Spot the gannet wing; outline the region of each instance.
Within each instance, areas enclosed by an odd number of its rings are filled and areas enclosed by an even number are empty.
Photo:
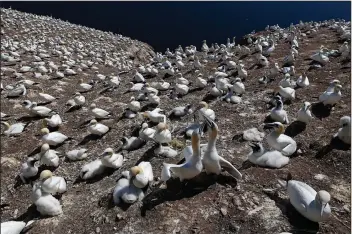
[[[219,161],[222,168],[223,168],[232,176],[237,179],[242,179],[242,174],[229,162],[220,156],[219,157]]]
[[[186,146],[183,151],[183,155],[185,159],[186,163],[187,162],[191,159],[193,154],[193,150],[191,146]]]
[[[291,144],[293,143],[289,144],[284,148],[282,149],[282,153],[285,155],[291,155],[295,152],[297,147],[296,144]]]

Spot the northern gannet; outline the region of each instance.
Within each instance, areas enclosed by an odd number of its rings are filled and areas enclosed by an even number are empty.
[[[185,179],[191,179],[200,174],[203,168],[203,165],[201,160],[200,141],[200,132],[198,128],[197,130],[193,131],[192,136],[192,146],[193,154],[187,158],[185,158],[186,160],[187,161],[182,164],[177,165],[175,164],[169,164],[164,162],[163,164],[163,168],[161,174],[161,180],[165,182],[171,178],[171,171],[177,177],[179,178],[181,182]]]
[[[111,114],[107,111],[104,110],[100,108],[97,108],[95,103],[92,103],[90,106],[90,112],[94,117],[94,118],[98,119],[102,119],[111,117]]]
[[[319,222],[327,220],[331,214],[331,210],[329,204],[328,204],[330,200],[331,196],[327,191],[323,190],[316,192],[312,187],[305,183],[300,181],[292,180],[290,173],[286,181],[279,180],[279,184],[285,188],[286,188],[289,196],[290,202],[301,215],[314,222]]]
[[[143,83],[138,83],[134,84],[133,82],[128,83],[132,86],[131,87],[129,90],[130,92],[141,91],[145,84]]]
[[[48,128],[42,128],[41,131],[42,135],[43,133],[42,140],[43,142],[48,144],[52,146],[55,146],[62,143],[69,138],[63,134],[59,132],[50,132]]]
[[[177,73],[176,76],[176,83],[184,85],[189,85],[190,82],[185,78],[183,77],[181,73]]]
[[[51,102],[55,100],[56,98],[48,94],[44,93],[38,93],[39,96],[46,102]]]
[[[310,57],[313,60],[320,63],[320,64],[324,65],[328,63],[329,61],[328,55],[327,57],[323,52],[322,47],[318,53],[316,53]]]
[[[283,88],[282,86],[278,86],[278,87],[274,89],[274,94],[275,94],[279,93],[284,99],[291,100],[295,99],[295,90],[293,88],[289,87]]]
[[[237,65],[238,76],[241,78],[245,79],[246,77],[247,79],[248,73],[240,63],[239,65]]]
[[[276,101],[276,106],[271,110],[270,115],[271,119],[275,121],[275,122],[279,122],[284,124],[288,124],[289,122],[288,118],[287,113],[283,108],[283,103],[280,96],[277,96]]]
[[[131,204],[137,201],[141,201],[144,197],[144,193],[143,190],[137,187],[132,183],[131,184],[131,179],[128,174],[128,177],[119,179],[115,188],[114,189],[113,194],[113,198],[114,204],[118,204],[122,201],[128,204]]]
[[[213,82],[212,87],[210,91],[210,95],[215,96],[213,97],[218,97],[222,95],[223,93],[223,91],[217,88],[216,84],[214,83]]]
[[[58,167],[59,165],[59,159],[58,152],[54,150],[51,150],[49,144],[45,143],[41,146],[40,157],[40,163],[44,165],[49,166]]]
[[[101,136],[105,134],[109,131],[109,127],[103,124],[97,122],[97,120],[93,119],[89,122],[88,129],[87,129],[90,134]]]
[[[178,80],[176,80],[175,90],[177,94],[179,94],[183,96],[187,94],[189,90],[189,86],[184,84],[178,83]]]
[[[85,100],[86,100],[84,96],[78,92],[77,92],[74,94],[74,98],[73,99],[75,103],[75,106],[81,106],[85,104]]]
[[[51,118],[45,118],[44,121],[45,121],[47,125],[53,128],[54,128],[61,125],[62,124],[62,120],[59,114],[54,114],[56,115],[52,115]]]
[[[333,105],[340,101],[341,99],[341,92],[342,86],[338,84],[336,85],[335,86],[334,91],[329,93],[325,92],[319,96],[319,101],[323,103],[325,105]]]
[[[165,123],[162,122],[157,125],[157,129],[154,135],[154,137],[153,139],[157,142],[161,144],[165,143],[169,143],[171,140],[171,133],[169,129],[168,130],[168,125]]]
[[[25,84],[17,84],[15,88],[10,90],[7,94],[6,97],[18,97],[22,95],[23,96],[25,96],[27,94],[27,90],[25,86],[23,85]]]
[[[109,148],[105,149],[101,156],[102,157],[101,159],[103,166],[111,168],[117,169],[121,167],[123,163],[123,159],[124,159],[122,154],[114,153],[114,151],[112,148]]]
[[[158,105],[160,104],[160,100],[161,100],[159,96],[158,97],[155,93],[151,92],[149,93],[148,94],[148,98],[149,102],[153,104]]]
[[[332,80],[329,84],[328,88],[327,89],[324,93],[334,92],[335,88],[336,85],[341,83],[339,82],[341,81],[334,79],[336,80]]]
[[[224,100],[229,103],[237,104],[241,102],[242,100],[242,98],[238,96],[234,95],[233,89],[230,87],[228,87],[228,91],[226,95],[220,99]]]
[[[248,160],[254,164],[265,167],[277,168],[281,168],[289,163],[289,158],[285,156],[283,156],[280,152],[276,150],[271,151],[265,150],[262,144],[263,143],[250,142],[249,145],[252,149],[252,151],[248,156]]]
[[[152,165],[148,162],[142,161],[136,166],[132,167],[129,172],[131,177],[132,183],[138,188],[145,188],[148,184],[152,182],[154,178],[153,174]]]
[[[32,157],[28,157],[26,162],[21,165],[20,173],[19,176],[21,180],[25,183],[27,182],[26,180],[31,178],[37,175],[38,171],[38,166],[35,165],[35,164],[37,161],[38,160]]]
[[[340,121],[339,125],[340,127],[338,131],[334,136],[335,137],[337,137],[346,144],[351,144],[351,117],[349,116],[345,116],[341,118]]]
[[[1,233],[4,234],[18,234],[27,232],[24,230],[27,230],[28,231],[31,225],[34,221],[30,221],[26,224],[25,222],[21,221],[6,221],[8,222],[3,222],[0,224],[1,228]]]
[[[203,115],[205,115],[209,118],[214,121],[215,119],[215,112],[211,109],[209,107],[208,103],[204,102],[206,101],[202,101],[199,103],[199,107],[195,110],[198,111],[199,109],[198,116],[198,120],[200,121],[204,121]]]
[[[97,159],[93,161],[88,163],[83,166],[80,172],[80,178],[84,179],[82,180],[87,180],[91,179],[96,176],[102,174],[106,168],[103,164],[101,159]]]
[[[56,112],[44,106],[37,106],[37,103],[35,102],[30,102],[29,100],[25,100],[22,104],[27,110],[31,115],[44,117],[48,117],[53,115],[57,113]]]
[[[275,123],[269,123],[264,125],[264,129],[269,129],[273,128],[274,130],[268,135],[266,140],[270,147],[281,152],[284,156],[289,156],[296,152],[297,148],[297,144],[294,139],[284,134],[284,127],[282,123],[278,122],[273,122]]]
[[[206,40],[203,40],[203,45],[202,43],[201,51],[206,53],[209,52],[209,48],[206,43]]]
[[[286,73],[284,78],[279,82],[280,83],[278,84],[284,88],[288,87],[293,88],[293,85],[294,87],[292,80],[291,82],[291,78],[290,74]]]
[[[23,132],[23,131],[28,124],[22,123],[18,123],[11,125],[7,122],[3,121],[1,121],[1,125],[2,123],[5,127],[4,134],[8,136],[11,136],[18,135]]]
[[[236,78],[234,83],[232,87],[233,91],[237,94],[240,95],[244,93],[245,91],[245,87],[241,80],[241,78]]]
[[[302,88],[309,86],[309,84],[310,84],[307,76],[304,72],[303,75],[300,75],[296,82],[297,86],[298,86]]]
[[[140,102],[135,100],[135,97],[132,96],[130,99],[132,101],[128,104],[128,108],[133,111],[136,112],[140,111],[141,107]]]
[[[205,121],[209,128],[208,134],[209,136],[207,147],[204,153],[202,160],[205,170],[207,174],[213,173],[217,175],[221,173],[222,168],[226,170],[230,175],[237,179],[241,179],[242,177],[241,173],[229,162],[219,155],[216,148],[216,143],[218,135],[219,130],[217,125],[212,119],[207,116],[203,114],[203,117]]]
[[[69,151],[66,153],[67,158],[72,161],[76,161],[84,159],[88,156],[87,151],[87,149],[83,148],[82,149],[78,149]]]
[[[304,102],[304,104],[302,108],[298,111],[297,116],[297,121],[304,122],[302,123],[308,124],[313,118],[313,117],[310,110],[311,106],[312,106],[310,102]]]
[[[49,170],[43,170],[40,175],[41,187],[42,191],[48,193],[53,194],[51,195],[61,194],[65,192],[66,192],[67,188],[66,181],[63,177],[53,176],[52,172]]]
[[[171,110],[168,114],[169,117],[172,116],[178,117],[182,117],[188,114],[191,114],[192,112],[192,104],[189,104],[185,106],[176,107]]]
[[[146,118],[147,118],[154,123],[158,123],[162,122],[166,123],[166,116],[164,114],[158,113],[162,110],[159,108],[157,109],[152,110],[154,111],[150,111],[142,112],[142,115]]]
[[[92,89],[93,87],[93,85],[86,83],[84,83],[83,79],[81,79],[79,80],[78,91],[81,92],[86,92]]]
[[[32,191],[31,198],[34,203],[36,206],[37,210],[41,215],[46,216],[55,216],[59,215],[63,213],[62,208],[60,202],[49,193],[43,191],[41,187],[41,183],[39,182],[35,184],[34,185]]]
[[[145,91],[147,93],[154,93],[156,95],[160,92],[156,89],[152,87],[151,87],[149,83],[145,83],[142,89],[142,91]]]
[[[138,137],[135,137],[133,136],[129,138],[125,137],[122,137],[121,141],[122,143],[121,149],[123,150],[132,151],[141,148],[146,142],[146,141]]]
[[[160,82],[155,82],[151,83],[151,86],[156,89],[161,91],[165,91],[169,89],[170,85],[171,84],[165,81],[158,81]]]
[[[156,131],[155,129],[149,128],[148,123],[143,123],[140,131],[139,132],[139,138],[140,138],[146,141],[150,141],[153,140],[154,136],[154,135]]]
[[[207,81],[200,76],[197,76],[195,83],[195,86],[198,88],[205,88],[207,85]]]
[[[138,83],[142,83],[145,82],[145,79],[142,74],[141,74],[136,70],[135,69],[134,74],[133,80]]]

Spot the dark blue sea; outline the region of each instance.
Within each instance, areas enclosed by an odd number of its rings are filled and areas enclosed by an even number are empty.
[[[278,24],[282,27],[286,27],[293,23],[297,23],[301,20],[306,21],[317,21],[335,18],[351,20],[351,2],[339,2],[335,1],[327,2],[311,2],[307,1],[295,2],[69,2],[1,2],[0,5],[7,8],[11,6],[15,9],[41,15],[51,15],[56,18],[106,31],[112,31],[150,44],[155,50],[164,52],[166,48],[174,49],[179,45],[185,46],[193,44],[199,47],[202,40],[206,39],[208,44],[215,42],[220,43],[225,43],[227,38],[235,36],[239,38],[253,30],[263,30],[266,25]]]

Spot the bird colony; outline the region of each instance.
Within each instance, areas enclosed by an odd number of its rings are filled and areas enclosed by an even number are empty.
[[[68,23],[51,17],[40,16],[1,8],[1,150],[2,174],[1,209],[3,217],[1,232],[15,234],[31,227],[34,233],[47,232],[60,233],[186,233],[285,233],[311,229],[325,233],[350,233],[350,155],[351,134],[350,111],[350,37],[350,22],[332,20],[292,24],[287,28],[281,28],[277,25],[266,27],[264,31],[247,34],[242,45],[228,39],[226,44],[209,44],[204,40],[200,49],[193,45],[155,54],[148,45],[122,36]]]

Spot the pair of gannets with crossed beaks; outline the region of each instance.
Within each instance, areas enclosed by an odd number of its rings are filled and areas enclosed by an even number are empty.
[[[268,123],[264,125],[264,129],[274,129],[267,137],[267,142],[269,146],[276,150],[280,151],[283,155],[288,156],[289,156],[296,152],[297,148],[297,144],[294,139],[284,134],[284,126],[282,123],[278,122],[273,122],[275,123]]]
[[[203,114],[204,119],[209,129],[208,132],[209,137],[207,146],[202,160],[205,170],[207,174],[213,173],[217,175],[221,173],[222,168],[226,170],[230,175],[237,179],[241,179],[242,178],[242,174],[229,162],[219,155],[216,148],[216,144],[217,138],[219,131],[217,124],[211,119],[207,116]]]

